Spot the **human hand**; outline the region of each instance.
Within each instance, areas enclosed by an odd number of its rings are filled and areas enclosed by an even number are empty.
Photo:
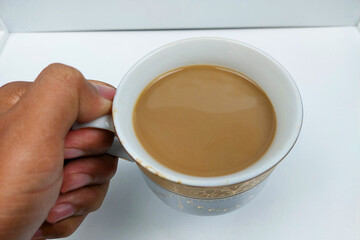
[[[100,82],[95,85],[88,82],[76,69],[60,64],[53,64],[44,69],[33,83],[25,82],[10,83],[0,88],[0,239],[25,240],[64,237],[70,235],[80,224],[89,212],[96,210],[101,204],[106,194],[110,179],[116,171],[117,159],[104,154],[111,144],[113,139],[112,133],[96,129],[81,129],[73,131],[69,131],[75,121],[84,122],[90,121],[110,112],[112,99],[115,92],[115,88],[101,87]]]

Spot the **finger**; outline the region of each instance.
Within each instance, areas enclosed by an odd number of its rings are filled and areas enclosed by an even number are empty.
[[[100,156],[94,157],[89,157],[77,159],[69,162],[64,166],[63,183],[61,188],[61,192],[64,193],[78,189],[87,185],[101,184],[106,182],[110,180],[114,175],[117,169],[118,158],[104,154]]]
[[[114,134],[112,132],[98,129],[92,129],[88,128],[84,129],[73,130],[68,133],[65,139],[65,147],[64,158],[67,159],[75,158],[85,156],[93,155],[97,155],[105,153],[111,146],[114,138]]]
[[[89,81],[93,84],[99,86],[105,86],[105,88],[101,88],[97,89],[102,93],[99,94],[103,96],[103,97],[107,99],[112,100],[114,96],[114,91],[115,87],[107,83],[96,80],[87,80]]]
[[[101,154],[106,152],[111,146],[113,141],[114,134],[110,132],[97,129],[83,129],[79,130],[71,131],[67,134],[65,141],[65,159],[67,159],[85,156]],[[93,84],[102,86],[106,86],[110,88],[102,88],[98,90],[101,91],[101,95],[108,99],[113,99],[114,95],[113,89],[115,89],[112,85],[96,80],[88,80]]]
[[[53,132],[56,131],[58,137],[56,137],[59,142],[62,141],[70,128],[75,121],[85,122],[93,120],[105,114],[110,112],[112,103],[108,98],[110,97],[109,92],[115,95],[115,89],[102,85],[95,85],[86,80],[78,70],[68,66],[60,64],[52,64],[43,70],[30,88],[26,92],[18,103],[17,106],[19,116],[26,116],[26,121],[24,121],[24,128],[29,129],[28,123],[31,123],[31,129],[37,129],[33,131],[44,131],[46,140],[46,135],[50,135],[54,138]],[[23,120],[23,117],[19,120]]]
[[[27,89],[31,84],[30,82],[22,82],[18,81],[20,82],[13,82],[6,84],[0,88],[0,114],[6,112],[14,106],[19,100],[26,91]]]
[[[21,81],[17,81],[15,82],[7,83],[0,88],[0,114],[5,112],[12,108],[20,99],[27,89],[33,83],[29,82]],[[103,92],[100,95],[104,96],[106,99],[110,99],[110,101],[113,97],[113,91],[114,87],[112,85],[96,80],[87,80],[94,84],[99,85],[106,86],[110,88],[105,88],[99,89]]]
[[[52,223],[56,223],[72,216],[76,216],[85,215],[89,213],[97,210],[101,205],[105,197],[109,185],[109,181],[105,183],[100,185],[87,186],[83,188],[60,195],[58,200],[55,206],[51,210],[46,220],[47,222]]]
[[[56,204],[49,214],[47,220],[41,227],[34,236],[33,239],[50,238],[55,238],[66,237],[72,234],[77,228],[83,220],[88,213],[95,211],[100,207],[104,199],[109,186],[109,181],[104,184],[100,185],[91,186],[73,191],[65,194],[61,194]]]
[[[86,215],[81,215],[83,216],[75,216],[59,222],[55,224],[44,222],[40,229],[36,232],[32,240],[43,240],[47,239],[64,238],[70,236],[79,226],[83,221],[85,219]]]

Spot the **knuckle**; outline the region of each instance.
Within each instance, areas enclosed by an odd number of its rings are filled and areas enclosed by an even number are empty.
[[[52,63],[48,65],[45,69],[45,71],[56,71],[60,70],[64,71],[69,70],[67,71],[72,71],[74,68],[70,66],[60,63]]]
[[[59,63],[52,63],[48,65],[45,69],[47,70],[51,70],[65,67],[69,67],[67,65]]]
[[[60,80],[62,84],[67,84],[72,83],[70,84],[78,83],[82,82],[84,79],[83,75],[76,69],[70,66],[59,63],[52,63],[45,68],[40,75],[41,77],[36,80],[40,79],[41,80],[48,77],[52,80]]]
[[[69,66],[59,63],[53,63],[49,65],[44,69],[45,74],[46,73],[48,73],[59,72],[59,71],[70,74],[75,70],[73,67]]]
[[[4,89],[11,88],[18,83],[16,82],[9,82],[11,83],[7,83],[3,85],[2,85],[0,89]]]
[[[14,81],[14,82],[7,83],[0,87],[1,93],[3,95],[9,95],[13,93],[22,92],[26,90],[26,88],[28,88],[31,83],[29,82],[18,81]]]

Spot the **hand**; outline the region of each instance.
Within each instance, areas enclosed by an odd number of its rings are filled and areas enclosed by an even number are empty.
[[[99,208],[106,194],[110,178],[115,174],[118,159],[104,154],[111,144],[113,139],[113,134],[102,130],[92,129],[69,130],[75,121],[84,122],[90,121],[110,112],[115,89],[107,86],[100,82],[89,83],[76,69],[60,64],[53,64],[44,69],[33,83],[23,82],[10,83],[0,88],[0,239],[25,240],[64,237],[70,235],[79,225],[88,213]]]

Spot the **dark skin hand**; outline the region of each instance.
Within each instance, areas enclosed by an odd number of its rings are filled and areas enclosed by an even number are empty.
[[[110,112],[115,89],[101,82],[86,80],[78,70],[62,64],[52,64],[43,70],[34,82],[15,82],[4,85],[0,89],[0,239],[24,240],[37,239],[48,239],[66,237],[73,233],[89,213],[98,209],[102,203],[107,191],[111,177],[115,174],[117,166],[117,158],[104,154],[110,148],[113,138],[113,133],[96,129],[82,129],[70,131],[71,127],[75,121],[87,122],[95,119]]]

